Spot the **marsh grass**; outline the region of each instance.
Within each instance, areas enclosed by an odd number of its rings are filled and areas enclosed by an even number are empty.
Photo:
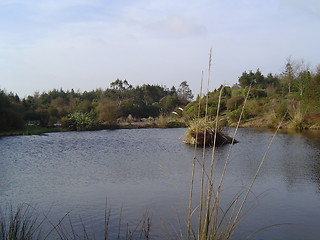
[[[247,208],[249,196],[252,191],[254,184],[265,161],[268,152],[281,125],[287,114],[286,112],[272,138],[249,185],[246,190],[235,193],[233,198],[229,200],[229,204],[222,203],[222,194],[223,184],[229,164],[233,146],[238,129],[245,110],[251,87],[250,86],[244,100],[244,103],[239,116],[228,152],[221,172],[217,174],[216,163],[216,158],[215,154],[217,145],[217,134],[219,130],[219,113],[223,87],[220,91],[219,100],[214,124],[208,121],[208,97],[206,99],[205,117],[202,121],[196,119],[192,127],[196,134],[196,139],[201,135],[206,135],[208,126],[210,128],[214,127],[214,140],[211,149],[211,159],[206,159],[205,149],[206,147],[206,137],[203,138],[202,153],[201,160],[197,156],[197,143],[194,147],[194,155],[192,169],[187,226],[188,227],[187,240],[226,240],[231,238],[245,216],[248,212]],[[200,167],[200,196],[198,202],[194,202],[195,177],[195,168]],[[210,51],[208,73],[208,87],[210,82],[212,49]],[[251,233],[248,237],[249,238],[256,233]],[[201,87],[202,88],[203,75],[202,74]],[[200,104],[197,112],[200,113]],[[210,161],[209,168],[206,162]],[[260,232],[259,228],[256,232]],[[208,96],[209,91],[206,92]]]
[[[157,123],[160,128],[166,128],[167,124],[169,121],[167,117],[166,117],[162,114],[160,114],[159,119],[158,117]]]
[[[306,128],[305,114],[303,110],[302,111],[301,103],[299,102],[295,103],[290,103],[292,104],[288,106],[288,113],[290,117],[290,121],[288,127],[301,130]]]
[[[33,208],[28,205],[20,205],[15,209],[11,206],[4,210],[0,208],[0,240],[27,240],[38,239],[40,235],[42,222],[38,220],[38,216],[35,212]]]
[[[35,208],[27,204],[23,204],[15,208],[11,205],[4,210],[0,209],[0,240],[49,240],[53,239],[58,240],[89,240],[93,239],[116,240],[149,240],[152,223],[150,215],[148,211],[145,212],[137,223],[130,224],[124,222],[122,215],[122,206],[119,212],[119,217],[115,219],[111,218],[111,208],[105,209],[104,217],[103,236],[96,237],[94,233],[90,233],[87,229],[89,225],[84,222],[80,215],[76,225],[71,215],[71,211],[66,213],[65,215],[56,222],[52,221],[49,216],[51,209],[46,213],[41,214],[37,213]],[[110,229],[111,222],[118,222],[117,228],[113,223],[113,229]]]

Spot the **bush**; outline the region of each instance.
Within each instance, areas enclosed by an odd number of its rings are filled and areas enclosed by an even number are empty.
[[[229,119],[234,122],[237,122],[239,120],[241,112],[243,111],[241,110],[243,109],[239,108],[233,111],[229,114]],[[245,108],[241,119],[241,120],[245,120],[249,118],[249,115],[246,109]]]
[[[0,109],[0,131],[8,131],[12,130],[21,129],[24,127],[24,123],[22,115],[12,109]]]
[[[245,107],[246,111],[247,112],[249,117],[254,117],[259,115],[259,114],[263,113],[263,106],[260,106],[259,102],[257,100],[253,99],[252,100],[248,100]]]
[[[174,121],[169,121],[171,122],[167,122],[166,125],[167,128],[186,128],[187,126],[184,122]]]
[[[289,115],[287,114],[288,108],[287,101],[281,101],[277,107],[276,108],[276,113],[277,117],[279,117],[281,119],[286,116],[285,120],[288,120],[289,119]]]
[[[117,120],[117,119],[120,115],[120,107],[115,102],[108,100],[102,100],[98,105],[96,109],[98,113],[98,120],[107,124],[114,124]]]
[[[244,101],[244,96],[238,96],[231,98],[227,100],[227,104],[226,105],[228,110],[232,111],[238,108]]]
[[[267,93],[266,90],[260,89],[252,89],[250,95],[248,96],[252,97],[251,96],[255,98],[262,98],[267,97]]]
[[[91,130],[95,128],[95,123],[94,118],[92,113],[88,113],[77,112],[67,115],[67,117],[62,118],[62,127],[70,130],[75,131]]]

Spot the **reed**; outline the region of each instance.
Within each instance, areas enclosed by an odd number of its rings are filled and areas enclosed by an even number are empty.
[[[40,229],[42,222],[38,223],[38,215],[36,215],[34,210],[28,205],[19,205],[15,210],[12,206],[4,210],[0,209],[0,240],[27,240],[38,239],[40,234]]]
[[[206,103],[205,116],[203,120],[196,119],[192,127],[196,134],[195,138],[198,139],[200,135],[206,136],[208,127],[209,128],[214,128],[214,134],[213,143],[211,147],[211,159],[206,159],[205,149],[206,147],[206,137],[203,138],[202,151],[201,159],[197,159],[197,144],[194,145],[194,156],[192,165],[191,182],[189,198],[187,228],[187,240],[226,240],[231,238],[238,227],[244,215],[244,209],[255,182],[264,163],[268,152],[281,125],[285,117],[281,121],[267,148],[253,177],[246,191],[242,192],[236,193],[226,208],[223,208],[221,191],[222,193],[224,179],[229,165],[232,149],[245,108],[251,88],[251,86],[245,97],[244,102],[232,139],[223,167],[222,172],[216,173],[216,157],[215,153],[217,145],[217,135],[219,131],[219,118],[220,104],[223,88],[220,91],[219,101],[214,123],[208,121],[208,97],[206,99]],[[201,170],[200,177],[200,196],[198,202],[194,202],[195,177],[195,168],[199,166]],[[208,73],[208,87],[210,82],[210,78],[212,50],[210,50]],[[204,163],[210,160],[210,165],[208,169]],[[202,75],[201,86],[202,89],[203,76]],[[208,96],[209,91],[206,92]],[[200,104],[199,111],[200,113]]]
[[[83,221],[79,215],[79,219],[81,226],[76,228],[74,223],[70,215],[71,211],[66,213],[64,216],[55,223],[49,218],[48,213],[40,214],[36,213],[35,208],[27,204],[23,204],[15,208],[11,205],[4,210],[0,209],[0,240],[49,240],[53,239],[58,240],[85,240],[96,239],[96,237],[87,231],[87,225]],[[135,224],[124,224],[122,216],[122,207],[118,219],[111,219],[111,208],[106,208],[104,215],[104,233],[101,239],[108,240],[120,239],[127,240],[147,240],[151,239],[150,235],[151,229],[151,219],[147,210],[139,221]],[[118,221],[118,226],[116,231],[111,231],[109,227],[111,221]],[[42,232],[44,225],[47,230]]]

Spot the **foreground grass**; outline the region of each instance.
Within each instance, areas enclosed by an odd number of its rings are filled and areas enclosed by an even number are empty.
[[[62,240],[83,240],[96,239],[96,237],[92,236],[88,233],[85,225],[80,218],[82,227],[82,230],[75,230],[75,226],[71,219],[70,212],[66,213],[58,222],[52,222],[47,214],[41,214],[37,213],[36,209],[27,204],[23,204],[14,208],[8,205],[6,209],[0,209],[0,240],[45,240],[49,239]],[[137,224],[130,229],[128,223],[125,229],[123,229],[122,211],[121,209],[119,219],[111,219],[111,209],[108,210],[105,210],[104,217],[104,233],[102,239],[106,240],[111,239],[120,239],[131,240],[138,239],[142,240],[150,238],[151,219],[149,218],[147,213],[145,213]],[[117,221],[118,225],[117,229],[113,229],[112,231],[109,229],[110,221]],[[43,231],[44,224],[50,226],[47,230]]]

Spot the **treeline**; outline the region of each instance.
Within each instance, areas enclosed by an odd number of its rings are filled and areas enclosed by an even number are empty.
[[[283,72],[279,74],[268,73],[265,77],[258,68],[256,71],[244,71],[238,80],[238,83],[231,87],[227,86],[222,86],[207,95],[209,96],[197,97],[196,101],[188,104],[184,110],[184,116],[189,119],[193,119],[198,116],[199,102],[201,107],[200,112],[201,117],[205,116],[206,102],[208,98],[208,111],[209,117],[213,118],[216,114],[220,93],[221,91],[220,106],[220,114],[224,116],[220,119],[222,125],[233,126],[238,120],[244,104],[245,98],[250,88],[248,100],[245,105],[242,120],[242,126],[261,127],[275,127],[284,119],[284,127],[301,129],[306,128],[320,128],[320,65],[313,72],[302,60],[296,61],[288,59]]]
[[[223,126],[233,126],[238,120],[243,108],[246,95],[249,94],[248,100],[245,105],[242,120],[242,126],[267,127],[276,127],[284,119],[283,127],[296,128],[320,128],[320,64],[315,70],[311,70],[302,60],[296,61],[288,59],[282,73],[278,74],[269,73],[265,77],[260,70],[243,72],[234,86],[222,86],[204,96],[197,96],[196,100],[192,102],[193,94],[187,82],[183,81],[177,88],[173,87],[169,88],[157,85],[146,84],[134,87],[125,80],[118,79],[110,84],[109,88],[83,92],[67,91],[54,89],[48,92],[36,93],[23,99],[11,92],[7,94],[4,90],[0,90],[0,132],[23,128],[27,123],[46,127],[58,125],[71,130],[82,130],[99,129],[106,126],[111,126],[120,121],[132,121],[150,117],[155,118],[162,116],[174,116],[187,123],[198,116],[198,111],[200,103],[200,117],[204,116],[207,108],[209,117],[214,120],[217,110],[218,104],[220,100],[220,121]]]
[[[55,89],[48,92],[36,93],[21,100],[18,95],[11,92],[7,94],[4,90],[0,90],[0,131],[8,131],[22,128],[27,124],[33,124],[47,127],[49,126],[60,125],[71,130],[82,130],[98,128],[104,125],[111,125],[117,122],[120,117],[123,121],[151,117],[157,117],[160,115],[167,115],[179,107],[183,107],[191,101],[193,97],[192,93],[187,82],[183,81],[177,89],[173,86],[170,89],[162,86],[145,84],[141,86],[134,87],[125,80],[118,79],[110,84],[110,88],[104,90],[100,89],[89,91],[81,92],[59,90]]]

